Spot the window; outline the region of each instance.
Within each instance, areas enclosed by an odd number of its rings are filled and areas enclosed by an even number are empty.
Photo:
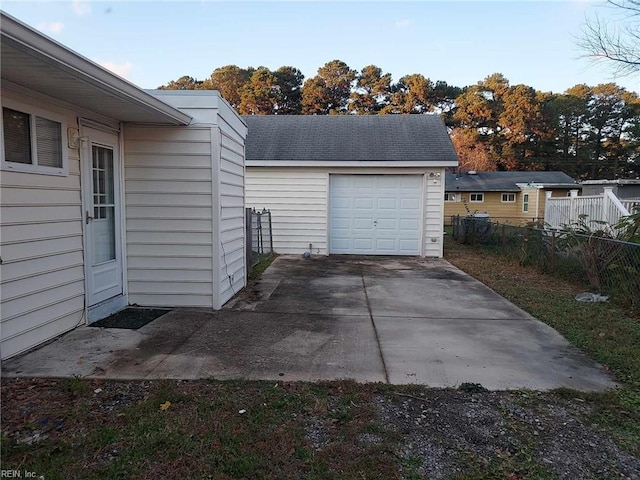
[[[470,202],[475,203],[480,203],[484,202],[484,194],[482,193],[471,193],[470,196]]]
[[[445,193],[444,196],[444,201],[447,202],[455,202],[457,201],[456,194],[454,193]]]
[[[523,195],[523,207],[522,211],[526,214],[529,210],[529,195],[530,194],[526,193],[524,194]]]
[[[514,203],[515,201],[515,193],[502,193],[501,201],[504,203]]]
[[[62,120],[55,115],[37,111],[27,106],[15,105],[2,106],[2,169],[51,174],[66,174],[66,158],[62,135],[65,127]]]

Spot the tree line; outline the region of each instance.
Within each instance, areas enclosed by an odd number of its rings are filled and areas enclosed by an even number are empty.
[[[215,89],[241,114],[257,115],[412,114],[436,113],[441,115],[448,127],[463,170],[562,170],[577,179],[612,178],[634,178],[640,176],[640,100],[637,94],[612,83],[590,86],[583,84],[575,85],[562,93],[542,92],[524,84],[512,85],[501,73],[494,73],[473,85],[458,87],[441,80],[434,81],[418,73],[403,76],[394,84],[390,75],[373,64],[358,71],[339,60],[333,60],[319,68],[316,75],[306,80],[300,70],[291,66],[284,66],[272,71],[265,67],[245,68],[229,65],[215,69],[209,78],[200,80],[185,75],[158,88],[163,89]]]

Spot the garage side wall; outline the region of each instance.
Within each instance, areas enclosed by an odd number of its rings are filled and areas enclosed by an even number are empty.
[[[444,186],[445,168],[439,169],[430,169],[425,172],[425,186],[424,193],[425,203],[424,210],[425,214],[424,221],[424,256],[429,257],[443,257],[443,227],[444,205]]]
[[[126,228],[129,303],[149,306],[186,306],[213,307],[213,232],[212,199],[218,193],[212,190],[212,158],[211,127],[158,127],[126,126],[124,133]]]
[[[37,173],[25,173],[3,170],[0,174],[0,253],[2,260],[0,267],[0,287],[1,333],[0,350],[2,358],[7,358],[72,329],[84,321],[84,281],[80,168],[79,150],[68,148],[65,138],[62,142],[68,156],[68,171],[66,175],[49,175]],[[7,99],[61,116],[66,120],[66,127],[78,128],[77,114],[41,100],[36,101],[4,89],[2,97],[3,106]],[[12,104],[11,108],[20,109]]]
[[[255,167],[247,168],[246,181],[246,205],[257,210],[267,209],[271,211],[274,249],[279,254],[301,254],[309,249],[309,244],[312,244],[313,254],[327,255],[327,209],[328,173],[326,169],[266,168]]]
[[[219,192],[220,196],[219,205],[220,232],[219,239],[220,245],[219,280],[220,306],[224,304],[245,286],[245,220],[244,197],[245,193],[244,178],[244,139],[220,118],[219,136],[220,140]]]

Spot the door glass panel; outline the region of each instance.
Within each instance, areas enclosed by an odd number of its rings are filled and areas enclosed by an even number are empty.
[[[93,216],[94,245],[93,266],[116,259],[115,223],[114,180],[113,149],[94,145],[92,151],[93,201]]]

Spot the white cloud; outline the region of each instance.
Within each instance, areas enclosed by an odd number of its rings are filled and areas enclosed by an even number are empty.
[[[119,64],[114,62],[104,61],[99,61],[98,59],[97,63],[103,67],[120,76],[126,79],[129,79],[129,76],[133,68],[133,64],[131,62],[127,61],[123,63]]]
[[[61,33],[64,28],[64,24],[61,22],[42,22],[37,25],[37,29],[45,33],[57,34]]]
[[[405,28],[411,25],[412,21],[409,19],[403,19],[396,21],[394,25],[397,29]]]
[[[91,11],[91,7],[86,1],[82,0],[73,0],[72,3],[72,7],[75,14],[79,16],[83,16],[89,14]]]

